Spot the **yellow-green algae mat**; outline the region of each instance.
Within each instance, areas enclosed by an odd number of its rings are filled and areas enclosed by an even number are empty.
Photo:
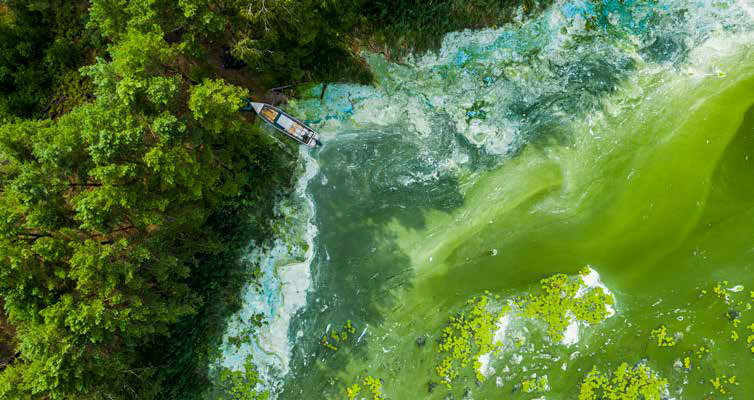
[[[314,155],[321,170],[308,187],[316,208],[316,260],[312,263],[313,291],[291,325],[291,371],[274,393],[284,399],[638,399],[746,399],[754,395],[754,140],[754,38],[745,32],[712,38],[687,52],[683,62],[634,66],[599,97],[601,106],[558,121],[552,136],[520,146],[491,160],[473,150],[477,142],[454,137],[458,115],[443,120],[439,111],[425,130],[421,117],[442,103],[429,95],[448,80],[450,92],[468,79],[483,80],[485,66],[470,69],[460,50],[456,70],[440,64],[418,71],[371,58],[380,80],[376,96],[371,89],[340,85],[328,88],[320,101],[321,87],[312,89],[312,99],[290,105],[319,128],[327,144]],[[504,72],[512,82],[521,76],[537,72],[519,64],[520,69]],[[419,164],[424,155],[437,161],[426,168]],[[452,172],[448,178],[433,173],[447,167]],[[408,85],[440,85],[426,90]],[[446,147],[431,148],[433,142],[444,141]],[[536,114],[536,108],[516,112]],[[476,129],[471,114],[468,129]]]
[[[336,366],[327,397],[336,398],[454,398],[579,399],[745,398],[754,388],[754,314],[751,310],[754,254],[754,70],[751,63],[739,63],[723,77],[690,78],[655,82],[656,90],[632,112],[606,118],[599,128],[608,139],[601,142],[581,138],[570,146],[541,149],[527,148],[522,154],[474,181],[464,192],[465,205],[451,213],[429,212],[423,229],[405,229],[397,221],[390,225],[403,252],[410,255],[416,272],[415,286],[402,292],[400,303],[384,311],[385,321],[368,327],[369,340],[344,364]],[[615,303],[616,315],[607,319],[596,306],[590,309],[598,315],[581,326],[578,344],[563,344],[564,325],[552,331],[551,326],[570,322],[544,312],[528,311],[525,291],[536,297],[558,273],[569,272],[573,278],[585,264],[595,268],[614,295],[596,302]],[[346,392],[350,385],[381,379],[378,391]],[[501,341],[492,340],[507,312],[512,315]],[[549,299],[556,304],[569,296],[557,294]],[[493,353],[482,366],[478,356]],[[328,364],[326,352],[316,364]],[[586,127],[573,127],[573,131],[587,131]]]
[[[745,398],[754,391],[754,278],[754,63],[733,63],[725,76],[693,77],[644,83],[656,89],[631,112],[604,118],[599,127],[606,139],[600,142],[579,137],[573,145],[541,149],[529,148],[502,166],[473,179],[464,192],[465,205],[449,213],[429,211],[422,229],[406,229],[398,222],[388,223],[404,253],[410,255],[415,274],[412,287],[398,290],[400,300],[381,310],[385,320],[367,327],[368,339],[341,345],[342,365],[329,360],[337,355],[321,352],[315,365],[331,372],[324,398],[447,398],[576,399]],[[580,285],[551,290],[554,279],[567,286],[566,271],[573,284],[584,264],[596,270],[613,294],[607,295],[598,287],[589,289],[590,301],[564,312]],[[565,343],[566,330],[577,321],[578,343]],[[606,306],[615,306],[615,315],[608,318]],[[573,126],[573,131],[588,131],[587,126]]]

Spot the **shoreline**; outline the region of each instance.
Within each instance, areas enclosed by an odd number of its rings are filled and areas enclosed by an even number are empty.
[[[295,225],[283,227],[285,233],[271,247],[249,256],[258,260],[267,277],[262,279],[261,289],[250,286],[253,282],[248,283],[244,291],[242,307],[227,326],[222,345],[223,353],[216,365],[236,371],[243,371],[245,360],[251,357],[260,374],[260,380],[272,396],[277,382],[288,374],[291,354],[291,344],[289,337],[291,319],[307,302],[306,298],[311,288],[312,280],[311,264],[315,257],[314,241],[319,231],[313,221],[315,213],[314,204],[306,190],[309,182],[319,171],[317,161],[310,155],[306,154],[307,148],[300,147],[304,169],[300,173],[292,201],[294,207],[283,207],[281,218],[292,217],[296,220],[303,216],[307,227],[301,232],[296,232]],[[246,330],[248,324],[244,322],[248,317],[263,314],[267,323],[251,332]],[[250,335],[252,340],[234,349],[229,342],[230,337]],[[302,258],[297,257],[296,250],[301,250],[297,243],[301,238],[307,247]],[[301,209],[296,209],[296,205],[301,205]]]

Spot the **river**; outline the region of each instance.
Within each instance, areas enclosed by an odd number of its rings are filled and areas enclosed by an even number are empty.
[[[297,198],[280,207],[286,218],[279,246],[263,254],[251,254],[263,263],[266,274],[261,289],[248,288],[242,318],[229,326],[229,337],[242,332],[250,314],[265,313],[268,323],[249,344],[226,346],[222,365],[238,369],[250,353],[277,399],[345,399],[347,387],[370,376],[383,380],[381,391],[387,399],[449,399],[576,399],[584,376],[594,367],[609,373],[625,361],[630,367],[640,363],[667,381],[663,397],[699,400],[715,392],[722,398],[749,398],[754,391],[753,327],[754,277],[754,4],[746,0],[558,1],[541,15],[498,28],[448,34],[439,50],[391,64],[379,55],[364,54],[376,77],[375,86],[336,84],[312,86],[286,109],[310,122],[321,133],[324,146],[310,153],[302,148],[302,176]],[[500,306],[538,290],[540,280],[559,273],[575,277],[586,267],[590,273],[584,285],[603,285],[614,301],[614,314],[595,324],[571,322],[561,341],[548,336],[544,322],[512,311],[496,323],[498,350],[482,358],[483,382],[476,382],[473,365],[462,368],[451,389],[440,384],[438,342],[450,318],[476,296],[487,296]],[[675,345],[659,347],[651,332],[664,326]],[[525,391],[522,382],[547,376],[546,390]],[[709,381],[723,376],[725,395]],[[347,340],[332,339],[332,329],[347,333]],[[326,334],[337,352],[321,344]]]

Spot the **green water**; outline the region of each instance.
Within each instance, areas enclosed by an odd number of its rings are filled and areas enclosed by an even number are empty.
[[[320,101],[321,85],[311,89],[311,97],[290,105],[322,131],[325,146],[312,155],[319,169],[306,188],[314,207],[314,258],[310,264],[312,281],[305,305],[293,317],[288,330],[290,371],[278,378],[275,393],[281,399],[346,398],[345,387],[369,375],[382,379],[385,398],[576,399],[581,381],[593,365],[605,371],[642,362],[669,381],[667,399],[746,398],[754,397],[754,355],[746,341],[754,312],[745,308],[754,287],[754,45],[752,8],[744,2],[605,2],[596,9],[587,2],[561,2],[540,18],[497,30],[450,35],[440,53],[396,65],[368,55],[379,81],[376,88],[331,84]],[[584,265],[596,270],[616,299],[616,314],[596,326],[580,325],[576,344],[551,343],[541,322],[511,317],[500,352],[491,358],[487,380],[477,384],[471,366],[448,389],[438,385],[430,394],[427,384],[440,382],[434,369],[440,360],[436,342],[449,317],[469,299],[489,291],[504,300],[532,291],[541,279],[557,273],[576,274]],[[357,336],[334,352],[319,343],[328,326],[338,328],[351,319]],[[675,347],[662,348],[653,343],[649,332],[662,325],[677,335]],[[548,376],[549,391],[523,394],[519,383],[533,376]],[[740,384],[725,394],[714,394],[709,378],[736,375]],[[742,292],[727,290],[728,304],[711,292],[721,280],[727,289],[743,284]],[[591,14],[599,17],[601,29],[588,31],[582,22]],[[732,309],[740,313],[738,328],[725,315]],[[702,344],[712,351],[700,359],[693,352]],[[692,357],[690,370],[677,365],[686,356]],[[732,341],[732,329],[742,337]]]

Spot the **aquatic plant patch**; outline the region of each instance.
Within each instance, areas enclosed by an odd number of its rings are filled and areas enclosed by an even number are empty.
[[[639,399],[650,400],[660,400],[667,391],[668,381],[660,377],[644,364],[639,364],[631,369],[625,361],[616,370],[609,374],[603,373],[595,366],[587,375],[581,385],[578,400],[600,400],[604,399],[617,400],[635,400]]]
[[[530,379],[524,380],[521,384],[521,390],[526,393],[539,392],[545,392],[549,390],[549,385],[548,378],[546,375],[539,377],[533,377]]]
[[[371,376],[366,376],[363,380],[363,384],[371,396],[372,400],[380,400],[384,399],[382,392],[382,380],[375,378]],[[362,387],[357,383],[356,383],[346,388],[346,393],[349,400],[355,400],[362,391]]]
[[[444,356],[442,360],[435,369],[441,380],[448,388],[452,388],[451,383],[458,375],[460,370],[467,367],[471,363],[474,369],[477,380],[484,381],[484,376],[481,372],[481,363],[479,359],[482,355],[493,351],[499,348],[500,343],[493,343],[493,339],[496,323],[508,310],[508,306],[496,306],[490,303],[488,296],[479,296],[468,300],[466,304],[469,309],[450,317],[449,324],[443,329],[441,339],[437,351]]]
[[[327,349],[334,351],[338,351],[336,344],[345,343],[355,334],[355,329],[352,325],[351,320],[348,320],[343,326],[340,332],[336,329],[332,329],[329,333],[325,333],[320,340],[320,344]]]
[[[673,336],[668,334],[667,329],[665,325],[661,325],[660,327],[656,329],[651,332],[651,338],[656,340],[657,346],[662,347],[670,347],[675,346],[676,342]]]
[[[709,380],[714,389],[721,394],[728,394],[732,388],[739,385],[737,381],[737,377],[734,375],[729,377],[726,375],[722,375]]]
[[[525,317],[544,321],[547,325],[547,333],[552,341],[558,342],[564,339],[564,332],[574,317],[577,321],[589,324],[596,324],[605,320],[609,315],[609,307],[615,303],[612,295],[606,292],[600,287],[587,287],[582,278],[590,273],[590,269],[585,269],[576,278],[571,278],[564,274],[558,274],[540,281],[541,293],[532,294],[519,303]]]
[[[260,381],[259,374],[251,356],[248,356],[245,361],[243,371],[234,371],[223,367],[219,372],[219,380],[221,388],[228,399],[235,400],[265,400],[269,398],[269,392],[258,390],[258,385]]]

